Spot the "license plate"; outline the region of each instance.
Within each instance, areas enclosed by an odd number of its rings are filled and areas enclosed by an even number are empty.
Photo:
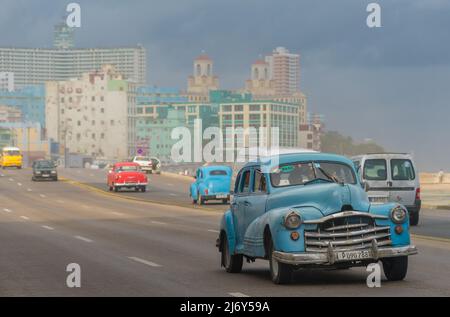
[[[219,199],[223,199],[228,197],[229,196],[224,194],[222,195],[216,195],[216,198]]]
[[[360,251],[344,251],[336,252],[336,259],[339,261],[348,261],[359,260],[368,259],[372,258],[372,252],[369,250],[362,250]]]
[[[51,175],[45,174],[41,176],[45,177],[49,177]]]

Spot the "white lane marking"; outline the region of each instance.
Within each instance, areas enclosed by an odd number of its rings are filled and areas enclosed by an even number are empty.
[[[171,193],[168,195],[173,196],[177,196],[177,194]]]
[[[42,198],[43,198],[47,197],[43,194],[40,194],[41,199]]]
[[[175,186],[171,183],[167,183],[168,186]]]
[[[6,212],[10,213],[13,211],[7,208],[2,209]]]
[[[86,205],[82,205],[81,207],[85,209],[91,208],[90,207]]]
[[[0,174],[0,177],[4,177],[5,175],[4,174]]]
[[[54,230],[54,228],[49,226],[43,225],[41,227],[48,230]]]
[[[30,218],[25,216],[21,216],[19,217],[25,220],[29,220]]]
[[[93,177],[94,175],[93,174],[89,174],[89,176]]]
[[[13,178],[9,178],[9,181],[14,181],[14,179]]]
[[[151,221],[151,223],[156,224],[162,225],[166,225],[167,223],[156,221]]]
[[[17,184],[18,186],[22,186],[22,183],[18,182]]]
[[[119,216],[124,216],[124,214],[119,212],[110,212],[113,214]]]
[[[81,240],[85,242],[86,242],[90,243],[94,241],[85,237],[80,236],[76,235],[78,236],[74,236],[74,238]]]
[[[57,200],[58,203],[64,203],[64,201],[62,200]]]
[[[30,188],[27,189],[28,192],[32,192],[32,189]]]
[[[248,295],[238,292],[232,292],[228,293],[228,294],[234,297],[249,297]]]
[[[149,261],[136,257],[127,257],[130,259],[143,264],[153,267],[160,267],[162,266],[158,264],[153,262]]]
[[[219,233],[220,231],[219,230],[209,229],[206,231],[214,233]]]

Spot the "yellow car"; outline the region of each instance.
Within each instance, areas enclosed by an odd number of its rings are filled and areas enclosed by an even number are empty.
[[[4,147],[1,152],[0,157],[0,164],[3,169],[7,167],[15,167],[19,169],[23,168],[22,167],[22,155],[19,148],[15,147]]]

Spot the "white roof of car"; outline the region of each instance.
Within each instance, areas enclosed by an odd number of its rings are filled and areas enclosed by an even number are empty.
[[[16,147],[5,147],[4,146],[3,151],[20,151],[20,149]]]

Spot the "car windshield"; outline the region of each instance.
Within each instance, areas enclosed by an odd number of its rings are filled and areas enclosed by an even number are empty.
[[[54,166],[51,161],[38,161],[35,166],[38,168],[53,168]]]
[[[324,179],[333,182],[356,184],[356,180],[355,176],[351,168],[347,165],[342,163],[326,162],[297,162],[293,163],[283,164],[271,170],[270,177],[272,186],[277,187],[281,187],[298,185],[302,185],[317,179]]]
[[[149,158],[148,157],[138,156],[140,157],[136,157],[135,160],[138,161],[149,161]]]
[[[227,176],[227,172],[224,170],[213,170],[209,172],[209,175],[212,176]]]
[[[138,171],[139,171],[139,167],[137,166],[129,165],[131,166],[126,165],[125,166],[121,166],[117,167],[116,171],[119,172]]]
[[[7,156],[18,156],[20,155],[20,151],[14,150],[10,150],[12,151],[4,151],[4,155]]]

